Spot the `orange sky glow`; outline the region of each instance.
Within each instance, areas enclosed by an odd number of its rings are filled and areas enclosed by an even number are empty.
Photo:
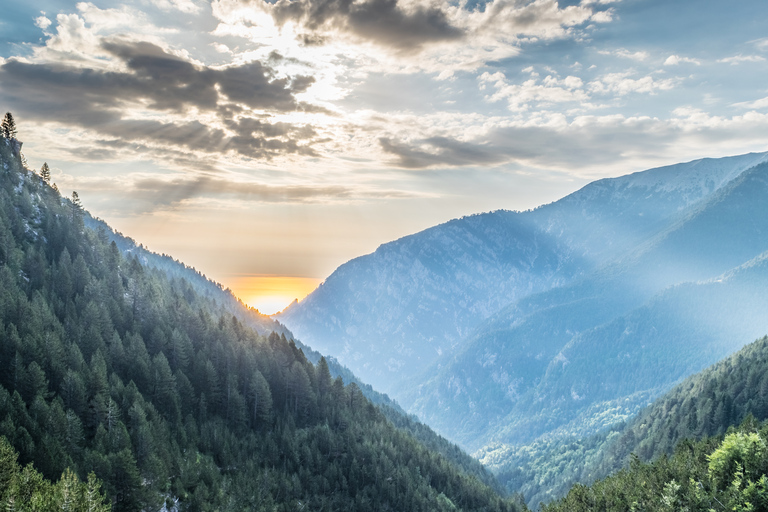
[[[226,283],[237,297],[250,306],[258,309],[261,313],[271,315],[284,309],[295,299],[301,300],[314,290],[322,281],[322,279],[306,277],[255,274],[257,275],[240,275],[234,276]]]

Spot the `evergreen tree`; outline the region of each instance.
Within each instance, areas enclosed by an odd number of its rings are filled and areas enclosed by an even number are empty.
[[[72,220],[74,224],[77,220],[82,218],[82,211],[83,209],[81,201],[77,192],[73,190],[71,200],[71,204]]]
[[[16,138],[17,132],[15,121],[11,113],[7,112],[4,117],[0,126],[0,132],[4,138],[9,139]]]
[[[50,169],[46,161],[41,168],[40,172],[40,176],[43,180],[46,183],[50,183],[51,178],[51,174]]]

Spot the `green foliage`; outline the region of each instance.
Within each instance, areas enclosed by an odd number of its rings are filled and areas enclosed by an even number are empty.
[[[768,336],[752,343],[733,355],[682,382],[627,423],[619,424],[607,431],[583,438],[553,438],[540,440],[525,446],[504,446],[486,451],[481,459],[492,467],[507,490],[523,492],[532,506],[561,496],[576,482],[587,484],[629,466],[634,454],[640,461],[649,461],[673,453],[678,443],[687,438],[703,438],[723,435],[729,427],[743,421],[754,422],[768,419]]]
[[[635,456],[627,468],[588,487],[578,484],[561,500],[542,507],[543,512],[630,511],[709,512],[715,510],[744,511],[768,511],[768,480],[766,476],[768,457],[765,440],[768,435],[768,422],[758,430],[755,422],[750,419],[722,438],[709,438],[699,441],[685,440],[679,443],[672,457],[663,456],[650,463],[643,463]]]
[[[24,464],[32,463],[45,478],[55,479],[68,467],[82,479],[92,471],[101,481],[115,511],[153,510],[177,501],[181,510],[452,510],[516,510],[520,508],[477,478],[489,475],[453,464],[462,456],[446,456],[428,448],[408,432],[417,426],[396,427],[383,411],[367,400],[358,385],[332,377],[329,361],[311,362],[299,346],[281,333],[260,334],[209,286],[186,279],[189,272],[170,273],[127,250],[125,256],[106,232],[83,228],[87,213],[73,214],[76,201],[62,200],[58,193],[28,172],[0,144],[0,159],[10,164],[0,168],[0,435],[6,436]],[[447,453],[446,442],[433,435],[424,435]]]
[[[107,512],[112,509],[105,501],[105,497],[101,490],[101,484],[93,473],[89,474],[86,482],[81,482],[75,474],[68,469],[62,474],[58,482],[52,483],[48,481],[30,465],[23,468],[17,463],[18,455],[4,437],[0,437],[0,505],[6,510],[12,510],[17,512],[34,511],[103,512]]]

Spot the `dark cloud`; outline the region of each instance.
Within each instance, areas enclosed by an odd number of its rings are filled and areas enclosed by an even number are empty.
[[[417,7],[405,10],[396,0],[367,0],[362,2],[350,0],[278,0],[270,9],[278,25],[292,20],[310,32],[302,37],[307,44],[322,44],[323,38],[315,33],[329,29],[345,31],[387,46],[394,47],[402,51],[415,51],[425,44],[462,38],[465,32],[450,23],[445,12],[435,7]]]
[[[587,124],[580,126],[571,126],[565,129],[556,129],[543,126],[510,127],[494,129],[480,141],[462,141],[447,137],[435,137],[421,140],[411,144],[383,138],[379,141],[383,150],[397,157],[397,164],[403,168],[416,169],[438,166],[456,166],[491,165],[514,161],[530,164],[576,168],[594,165],[606,165],[625,158],[627,152],[639,147],[654,147],[661,153],[682,135],[670,125],[662,125],[651,119],[643,121]]]
[[[432,151],[426,151],[407,144],[393,141],[387,138],[381,138],[379,142],[384,150],[398,157],[400,166],[406,168],[423,168],[441,165],[457,166],[483,164],[495,164],[507,160],[506,156],[500,153],[497,148],[475,143],[468,143],[445,137],[437,137],[423,140],[422,143],[428,145]]]
[[[353,194],[352,189],[344,186],[273,186],[256,183],[246,183],[223,180],[204,176],[190,178],[180,178],[172,180],[165,180],[150,178],[137,181],[133,184],[134,192],[144,195],[152,194],[155,198],[154,204],[163,203],[171,205],[192,197],[205,196],[228,196],[254,200],[262,202],[314,202],[325,199],[343,199],[350,198]]]
[[[306,144],[316,135],[313,128],[244,117],[247,107],[273,113],[315,109],[296,100],[295,95],[306,90],[314,81],[312,77],[276,78],[272,69],[259,61],[221,69],[200,66],[172,55],[150,43],[124,43],[112,41],[102,44],[104,48],[124,62],[128,72],[107,72],[64,65],[27,63],[12,59],[0,66],[0,97],[18,113],[31,118],[54,121],[76,127],[91,129],[106,137],[130,141],[140,141],[210,152],[233,151],[251,158],[267,158],[283,153],[315,154]],[[127,119],[124,112],[136,103],[153,110],[184,115],[192,109],[216,114],[235,135],[197,120],[179,122]]]

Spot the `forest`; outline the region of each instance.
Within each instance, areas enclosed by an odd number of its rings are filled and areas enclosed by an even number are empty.
[[[723,510],[742,512],[768,510],[768,446],[765,441],[768,434],[768,422],[761,425],[750,415],[738,428],[731,428],[724,437],[710,437],[699,441],[685,440],[678,444],[672,456],[663,455],[649,463],[643,463],[637,456],[633,456],[628,467],[588,487],[580,484],[574,485],[565,497],[542,507],[543,512],[630,511],[689,512]]]
[[[190,510],[520,510],[521,504],[503,496],[472,473],[491,483],[492,479],[476,463],[468,469],[453,462],[470,458],[431,450],[410,433],[426,428],[402,415],[395,426],[393,413],[370,403],[358,385],[333,376],[324,357],[313,364],[286,333],[260,334],[225,304],[201,292],[188,279],[173,276],[120,249],[107,231],[86,228],[80,197],[63,198],[46,177],[27,170],[8,138],[0,140],[0,434],[18,457],[7,473],[37,472],[48,482],[43,494],[55,495],[62,478],[93,496],[104,491],[106,505],[117,511],[159,508]],[[453,451],[434,435],[421,434],[443,452]]]
[[[497,467],[497,476],[511,489],[524,494],[530,504],[537,504],[565,494],[574,483],[587,484],[616,472],[633,464],[650,462],[673,454],[679,445],[695,439],[720,438],[733,426],[753,418],[757,421],[768,420],[768,337],[764,337],[748,345],[738,352],[701,372],[686,379],[627,422],[614,426],[603,432],[583,438],[545,439],[524,447],[517,447],[506,452],[506,461]]]

